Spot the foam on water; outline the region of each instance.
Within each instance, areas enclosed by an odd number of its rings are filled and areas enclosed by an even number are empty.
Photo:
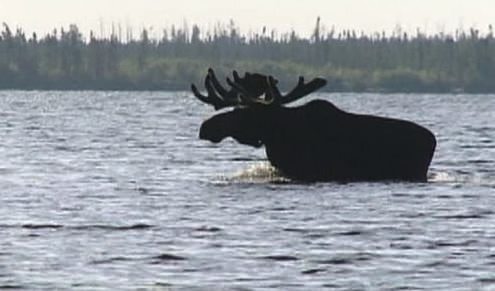
[[[428,180],[429,182],[442,183],[450,183],[459,182],[458,177],[457,178],[454,174],[446,172],[433,172],[435,173],[430,173],[428,176]]]
[[[232,176],[225,179],[230,182],[245,183],[283,183],[290,182],[290,179],[282,175],[279,170],[278,170],[267,161],[252,164],[236,173]]]
[[[466,173],[454,172],[441,171],[437,172],[429,173],[428,181],[434,183],[459,184],[481,186],[495,187],[495,175],[488,173]]]

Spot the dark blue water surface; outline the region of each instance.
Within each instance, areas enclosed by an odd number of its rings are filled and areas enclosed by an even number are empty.
[[[461,95],[436,95],[324,94],[318,95],[347,110],[408,119],[428,127],[437,135],[438,145],[427,184],[404,183],[298,184],[284,180],[266,163],[264,151],[236,144],[231,139],[216,145],[197,139],[198,125],[214,111],[185,92],[35,92],[2,91],[0,99],[0,288],[96,290],[134,289],[173,290],[419,290],[495,290],[495,96]]]

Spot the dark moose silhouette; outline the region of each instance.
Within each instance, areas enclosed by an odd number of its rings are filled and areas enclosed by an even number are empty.
[[[382,180],[427,181],[427,173],[436,145],[436,140],[432,132],[423,127],[409,121],[345,112],[329,102],[322,100],[314,100],[297,107],[287,107],[283,105],[297,100],[326,85],[326,80],[318,78],[306,83],[301,76],[295,89],[284,95],[279,92],[276,78],[256,73],[247,73],[241,78],[235,70],[233,74],[234,80],[227,78],[230,89],[228,90],[220,84],[213,70],[209,69],[205,81],[207,96],[200,93],[194,84],[190,87],[198,99],[213,106],[216,110],[228,107],[235,107],[230,111],[220,113],[203,122],[200,129],[199,137],[217,143],[229,136],[241,143],[256,147],[265,146],[267,156],[271,163],[290,179],[303,181],[378,181]]]

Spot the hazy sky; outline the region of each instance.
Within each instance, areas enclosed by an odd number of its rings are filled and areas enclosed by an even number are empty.
[[[6,22],[13,27],[19,26],[28,31],[48,32],[54,27],[67,26],[71,23],[76,23],[85,33],[92,28],[99,35],[102,24],[109,32],[112,22],[119,23],[124,27],[131,26],[137,29],[144,27],[153,27],[153,31],[157,34],[165,27],[175,24],[182,25],[185,19],[189,25],[195,23],[205,28],[212,28],[217,22],[226,23],[232,18],[243,32],[258,31],[264,26],[286,32],[292,29],[303,35],[308,35],[314,26],[317,16],[321,16],[322,22],[326,27],[351,28],[368,32],[382,30],[391,31],[400,24],[405,30],[414,31],[417,27],[428,32],[436,32],[440,31],[451,32],[460,27],[467,28],[474,26],[483,31],[487,30],[488,24],[495,23],[495,0],[249,0],[113,0],[0,0],[0,22]]]

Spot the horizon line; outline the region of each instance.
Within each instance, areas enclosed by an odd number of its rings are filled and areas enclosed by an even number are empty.
[[[392,39],[393,38],[401,38],[405,35],[411,38],[424,37],[437,37],[457,39],[459,35],[466,35],[466,33],[475,33],[480,37],[493,37],[494,33],[492,24],[488,24],[485,29],[481,29],[475,25],[465,28],[460,26],[453,31],[446,32],[443,28],[433,32],[419,26],[417,26],[413,29],[406,29],[399,24],[387,30],[383,29],[370,32],[366,32],[362,29],[350,28],[339,28],[334,23],[330,26],[320,22],[320,17],[317,17],[315,25],[311,33],[305,36],[293,28],[289,30],[279,30],[264,24],[255,30],[251,28],[246,31],[235,23],[233,19],[226,22],[220,21],[216,21],[213,28],[209,25],[203,25],[195,23],[189,23],[185,18],[181,24],[164,25],[158,28],[152,25],[140,25],[137,27],[127,23],[124,28],[121,22],[112,22],[107,24],[101,20],[99,27],[100,32],[96,33],[97,29],[81,29],[82,25],[75,22],[53,27],[48,31],[40,32],[33,29],[26,29],[21,25],[16,25],[14,30],[7,21],[0,21],[3,32],[7,28],[14,32],[20,31],[21,32],[44,37],[53,36],[56,31],[57,35],[63,30],[68,32],[74,25],[83,38],[94,36],[97,39],[101,40],[110,39],[119,35],[119,39],[123,40],[122,34],[125,34],[127,41],[140,40],[140,34],[146,31],[150,40],[163,40],[165,35],[174,32],[179,33],[192,34],[193,29],[198,28],[200,33],[199,39],[204,40],[217,35],[225,37],[225,33],[235,31],[238,36],[249,40],[259,37],[267,37],[272,39],[281,40],[291,35],[303,40],[308,40],[314,37],[316,30],[322,36],[328,36],[354,34],[357,38],[364,37],[375,39],[380,38]]]

